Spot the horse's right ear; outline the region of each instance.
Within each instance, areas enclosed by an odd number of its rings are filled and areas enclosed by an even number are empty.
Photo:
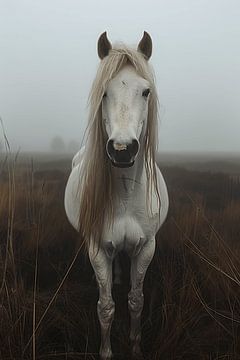
[[[100,59],[102,59],[107,56],[109,52],[112,48],[112,46],[110,42],[107,37],[107,33],[105,30],[105,32],[101,34],[98,40],[97,48],[98,50],[98,55]]]

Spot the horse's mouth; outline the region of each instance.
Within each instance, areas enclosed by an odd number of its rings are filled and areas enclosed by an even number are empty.
[[[135,158],[130,156],[130,155],[131,154],[127,153],[128,156],[124,158],[125,157],[119,157],[119,155],[117,152],[117,158],[116,160],[115,156],[111,156],[108,152],[108,156],[111,162],[114,167],[123,168],[129,168],[133,166],[135,161]]]
[[[134,160],[130,162],[116,162],[115,160],[111,159],[111,162],[114,167],[124,168],[128,168],[133,166],[134,164]]]

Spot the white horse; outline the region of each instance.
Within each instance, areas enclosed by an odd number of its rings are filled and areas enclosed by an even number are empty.
[[[123,249],[131,258],[131,289],[128,295],[128,303],[131,319],[130,339],[131,339],[133,356],[138,359],[142,357],[140,348],[141,332],[141,314],[144,302],[143,289],[144,276],[155,252],[155,235],[167,216],[168,208],[168,193],[163,177],[155,161],[157,138],[157,109],[158,103],[153,74],[148,61],[152,52],[152,43],[150,35],[145,32],[137,50],[121,45],[112,48],[105,31],[98,40],[98,54],[101,60],[90,94],[90,109],[87,140],[85,145],[73,159],[73,167],[65,190],[65,207],[68,218],[74,228],[80,232],[84,240],[99,288],[98,315],[101,328],[100,358],[104,360],[112,358],[110,338],[111,325],[114,317],[115,305],[112,298],[112,263],[117,253]]]

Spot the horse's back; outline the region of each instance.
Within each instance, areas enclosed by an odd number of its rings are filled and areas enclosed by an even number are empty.
[[[159,228],[163,224],[166,219],[168,211],[169,205],[169,201],[167,187],[163,176],[159,168],[158,163],[157,165],[158,181],[160,200],[161,203],[160,208],[160,224]]]
[[[169,201],[167,187],[164,178],[160,169],[161,164],[160,163],[160,154],[158,151],[156,154],[156,162],[158,173],[158,182],[160,197],[161,201],[160,218],[160,226],[162,225],[165,220],[166,219],[169,207]]]
[[[84,152],[85,150],[85,146],[79,150],[73,158],[72,163],[72,170],[69,177],[66,187],[65,191],[64,204],[66,213],[69,221],[76,230],[80,229],[79,228],[79,219],[80,207],[81,185],[81,170]]]
[[[85,150],[85,146],[83,146],[74,156],[72,162],[72,169],[78,165],[79,165],[83,157],[84,152]]]

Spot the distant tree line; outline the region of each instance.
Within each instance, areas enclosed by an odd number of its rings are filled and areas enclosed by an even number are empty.
[[[74,154],[75,153],[80,149],[80,143],[73,139],[66,143],[65,142],[62,137],[58,136],[55,136],[51,141],[50,146],[50,150],[54,153],[70,153]]]

